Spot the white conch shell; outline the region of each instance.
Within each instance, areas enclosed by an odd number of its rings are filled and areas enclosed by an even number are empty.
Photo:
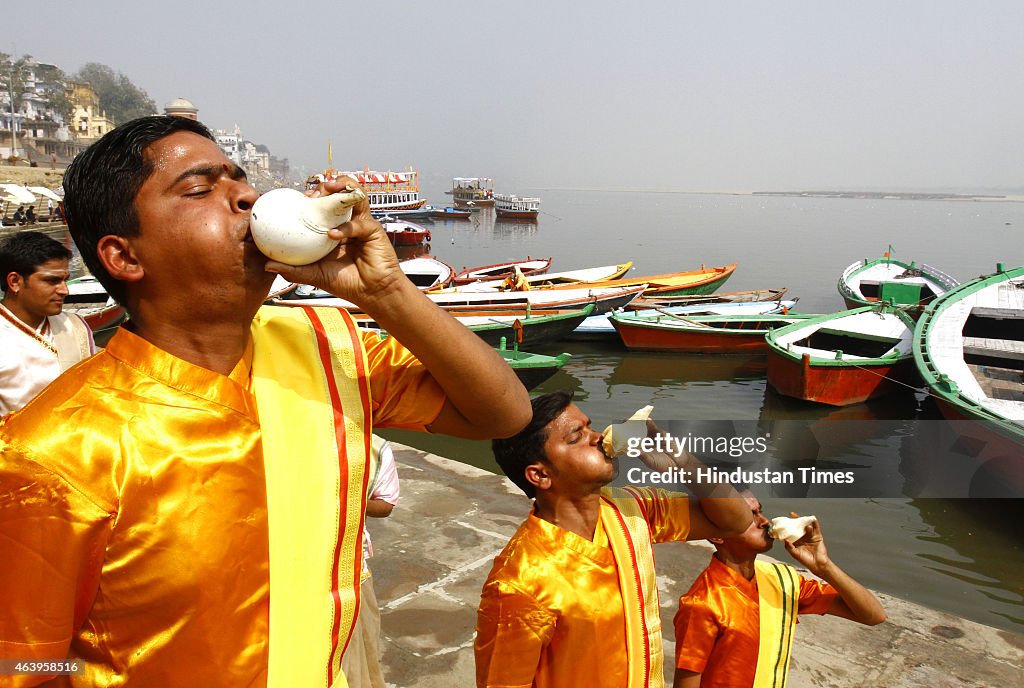
[[[804,536],[807,526],[817,521],[816,517],[812,515],[808,516],[795,518],[785,517],[778,517],[771,520],[772,524],[769,533],[771,537],[777,540],[785,540],[791,543],[796,542]]]
[[[280,188],[269,191],[258,198],[252,207],[250,229],[254,241],[259,250],[273,260],[292,265],[305,265],[321,259],[333,250],[340,242],[327,236],[328,231],[349,221],[352,215],[352,207],[367,197],[359,188],[349,188],[342,192],[314,198],[308,197],[294,189]]]
[[[647,436],[647,426],[646,422],[653,410],[653,406],[649,405],[638,410],[628,419],[622,423],[610,425],[603,431],[602,446],[607,457],[615,457],[625,454],[629,446],[630,440],[638,440]]]

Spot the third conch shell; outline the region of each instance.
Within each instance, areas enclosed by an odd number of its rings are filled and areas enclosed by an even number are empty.
[[[778,517],[771,520],[771,527],[769,533],[771,537],[777,540],[785,540],[793,544],[806,534],[806,527],[817,520],[815,516],[808,516],[795,518],[785,517]]]
[[[649,405],[638,410],[628,419],[622,423],[610,425],[603,431],[602,447],[607,457],[614,457],[624,455],[629,447],[631,440],[635,442],[647,436],[647,421],[653,410],[653,406]]]

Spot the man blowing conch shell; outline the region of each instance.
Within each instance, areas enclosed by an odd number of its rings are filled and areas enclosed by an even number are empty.
[[[608,489],[618,471],[618,459],[604,451],[602,437],[566,392],[534,398],[532,421],[517,436],[492,442],[496,459],[505,474],[534,501],[531,513],[499,555],[483,587],[475,645],[477,686],[496,686],[656,688],[664,685],[660,615],[652,543],[727,536],[742,532],[751,523],[750,509],[729,485],[693,486],[697,500],[682,494],[647,488]],[[642,461],[659,471],[677,463],[666,454],[641,454]],[[689,455],[681,463],[692,469],[696,460]]]
[[[69,371],[21,410],[0,422],[0,494],[19,497],[0,500],[0,537],[5,555],[0,577],[0,659],[60,660],[71,655],[80,661],[81,673],[60,677],[66,686],[345,686],[340,664],[357,608],[369,446],[374,427],[396,427],[485,439],[515,434],[529,419],[528,396],[510,369],[489,346],[435,306],[404,276],[386,234],[363,200],[349,222],[329,232],[341,245],[319,261],[299,268],[268,261],[250,238],[250,213],[258,194],[200,122],[156,115],[121,125],[74,159],[64,180],[68,227],[89,269],[131,315],[104,351]],[[276,272],[357,303],[391,334],[387,338],[359,330],[342,309],[262,307]],[[7,685],[32,685],[49,677],[19,673]],[[353,179],[324,184],[316,194],[341,192]]]
[[[708,538],[717,549],[709,565],[680,599],[680,608],[675,618],[676,668],[673,688],[758,688],[785,685],[797,618],[805,614],[830,614],[873,626],[885,620],[885,613],[875,596],[837,566],[830,558],[816,517],[779,517],[770,522],[762,513],[760,502],[747,492],[746,502],[754,520],[744,533],[735,536]],[[757,560],[757,554],[769,551],[774,543],[772,531],[780,536],[790,556],[826,583],[804,578],[791,566]]]

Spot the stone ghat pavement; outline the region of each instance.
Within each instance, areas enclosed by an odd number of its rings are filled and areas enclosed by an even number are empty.
[[[370,561],[382,615],[382,663],[387,684],[403,688],[461,688],[475,685],[473,637],[480,590],[494,559],[528,512],[529,501],[506,479],[472,467],[396,444],[402,492],[401,502],[389,518],[369,520],[376,554]],[[832,617],[804,617],[799,624],[788,684],[790,688],[833,687],[1019,688],[1024,685],[1024,636],[988,627],[879,593],[890,619],[873,629]],[[674,637],[672,622],[679,596],[707,563],[711,545],[669,543],[656,546],[665,648],[667,685],[671,686]]]

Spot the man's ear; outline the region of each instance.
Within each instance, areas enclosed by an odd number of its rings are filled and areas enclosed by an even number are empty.
[[[24,279],[20,274],[15,271],[11,271],[6,275],[4,277],[8,293],[12,293],[17,294],[23,286]]]
[[[125,237],[114,235],[105,235],[98,240],[97,247],[97,254],[100,261],[111,276],[116,280],[131,282],[141,280],[145,273],[134,252],[130,240]]]
[[[724,539],[719,537],[710,537],[706,540],[714,545],[720,545],[724,543]]]
[[[527,466],[523,471],[527,481],[533,485],[539,490],[547,490],[550,486],[551,480],[550,478],[551,474],[550,467],[542,462],[537,462]]]

